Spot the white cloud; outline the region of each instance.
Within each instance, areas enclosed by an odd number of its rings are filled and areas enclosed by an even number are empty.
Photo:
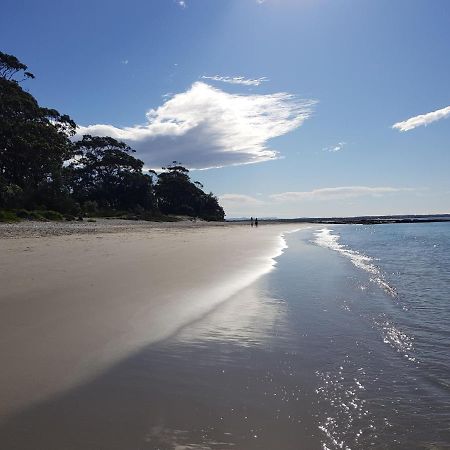
[[[339,143],[333,146],[323,148],[322,150],[324,151],[333,152],[338,152],[342,150],[346,144],[345,142],[339,142]]]
[[[345,186],[341,187],[323,188],[308,191],[301,191],[287,192],[270,195],[270,198],[279,202],[291,202],[307,200],[335,200],[367,196],[381,196],[387,194],[406,191],[412,191],[416,189],[410,188],[380,187],[354,186]]]
[[[186,2],[184,1],[186,0],[178,0],[178,2],[177,2],[179,6],[183,7],[181,8],[186,8],[187,6]]]
[[[285,134],[299,127],[309,117],[316,102],[311,100],[300,100],[288,93],[279,93],[263,95],[246,95],[230,94],[202,82],[196,82],[185,92],[177,94],[158,107],[147,112],[147,124],[121,128],[106,124],[92,125],[78,128],[77,137],[86,134],[101,136],[109,136],[124,141],[137,150],[137,156],[143,160],[148,167],[158,168],[176,160],[191,168],[200,169],[261,162],[278,158],[278,152],[267,147],[268,140]]]
[[[261,210],[266,204],[266,202],[251,196],[242,194],[231,194],[224,194],[219,196],[219,203],[224,209],[228,217],[236,217],[243,216],[258,215]]]
[[[431,123],[448,117],[450,116],[450,106],[444,108],[425,114],[416,116],[408,119],[404,121],[396,123],[392,126],[393,129],[397,129],[402,132],[408,131],[413,129],[419,126],[426,126]]]
[[[254,197],[248,195],[238,194],[224,194],[219,196],[220,203],[232,206],[255,206],[264,204],[264,201],[258,199]]]
[[[234,77],[214,75],[215,76],[205,76],[205,75],[200,78],[214,81],[218,81],[231,84],[239,84],[249,86],[259,86],[261,83],[269,81],[269,79],[265,77],[258,78],[254,79],[247,79],[242,76],[238,76]]]
[[[126,59],[122,60],[121,59],[121,64],[122,64],[126,65],[130,62]]]

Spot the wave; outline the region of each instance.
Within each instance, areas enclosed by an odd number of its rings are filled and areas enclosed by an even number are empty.
[[[314,242],[318,245],[335,251],[348,258],[353,264],[355,266],[371,274],[371,281],[377,284],[389,294],[393,297],[397,296],[397,290],[388,284],[379,268],[373,263],[374,259],[355,250],[350,249],[346,246],[340,243],[339,240],[340,236],[337,234],[332,234],[333,229],[324,228],[314,233],[315,238]]]

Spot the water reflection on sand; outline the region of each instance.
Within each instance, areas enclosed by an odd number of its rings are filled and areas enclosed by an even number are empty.
[[[280,330],[286,330],[287,311],[285,301],[269,296],[263,280],[243,290],[210,314],[183,329],[169,340],[151,346],[123,362],[91,382],[18,414],[0,427],[0,439],[8,449],[90,449],[94,450],[135,449],[276,449],[319,448],[319,441],[315,436],[317,425],[314,421],[313,404],[308,395],[313,390],[298,383],[302,376],[299,372],[301,355],[294,348],[290,348]]]
[[[261,282],[242,291],[219,308],[201,320],[187,327],[174,337],[174,342],[198,346],[208,345],[212,341],[220,342],[225,341],[232,343],[239,347],[254,347],[271,345],[273,336],[282,328],[286,320],[286,310],[284,301],[269,296]]]
[[[198,449],[237,448],[242,449],[281,448],[286,449],[319,448],[319,440],[315,437],[316,429],[312,402],[308,395],[309,389],[299,383],[298,352],[289,345],[286,302],[269,295],[262,281],[244,290],[208,316],[186,328],[160,348],[166,358],[175,361],[180,392],[179,403],[174,409],[190,404],[190,421],[186,422],[187,417],[165,417],[165,426],[154,426],[145,439],[155,448]]]

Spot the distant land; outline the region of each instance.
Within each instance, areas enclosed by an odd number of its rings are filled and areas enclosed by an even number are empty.
[[[261,222],[268,223],[312,223],[335,224],[378,224],[401,223],[412,223],[435,222],[450,222],[450,214],[440,214],[438,215],[397,215],[375,216],[336,217],[320,218],[310,217],[286,219],[270,217],[257,219]],[[250,220],[250,218],[232,218],[226,220],[230,222],[245,222]]]

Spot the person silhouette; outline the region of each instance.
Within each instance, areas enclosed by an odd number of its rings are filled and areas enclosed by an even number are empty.
[[[254,225],[254,220],[252,216],[251,218],[251,227],[255,226]]]
[[[254,222],[256,227],[258,226],[258,217],[257,219],[256,217]]]

